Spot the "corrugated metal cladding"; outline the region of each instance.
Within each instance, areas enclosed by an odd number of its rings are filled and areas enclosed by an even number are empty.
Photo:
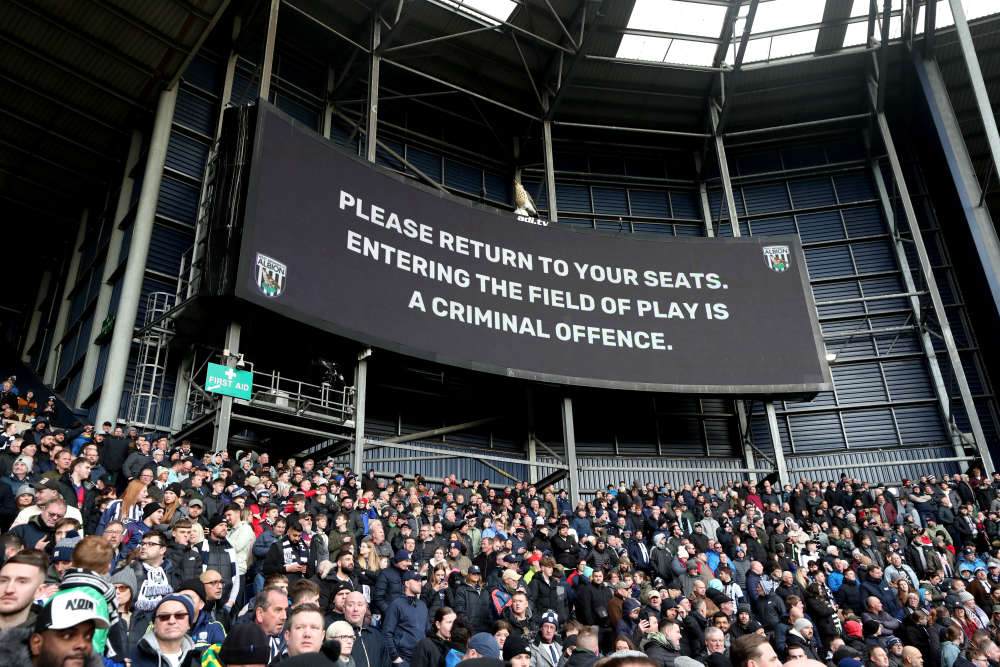
[[[588,496],[611,485],[616,489],[621,480],[630,486],[636,481],[643,485],[648,481],[658,485],[669,482],[674,489],[698,480],[715,489],[734,481],[742,481],[745,477],[744,473],[733,472],[734,469],[745,468],[743,461],[739,459],[703,458],[676,459],[672,458],[581,457],[577,457],[578,466],[595,469],[580,470],[579,476],[581,493]],[[693,468],[705,468],[700,472],[645,472],[643,468],[675,466],[681,470]],[[539,477],[544,477],[556,469],[544,469],[539,470]],[[555,459],[539,457],[539,461],[552,464]]]
[[[781,442],[790,467],[829,466],[829,471],[858,462],[890,461],[876,456],[906,456],[908,460],[954,455],[951,447],[924,447],[907,451],[893,448],[941,445],[948,443],[926,361],[914,329],[881,335],[865,334],[870,329],[912,326],[908,302],[902,297],[876,301],[817,306],[823,333],[851,332],[851,336],[827,339],[827,348],[838,355],[833,367],[834,391],[817,395],[812,401],[781,401],[776,404]],[[845,137],[843,141],[810,147],[743,154],[734,150],[729,153],[742,235],[798,234],[802,240],[812,289],[816,302],[897,294],[906,292],[873,182],[857,137]],[[988,435],[996,437],[995,411],[978,352],[934,216],[916,165],[910,165],[909,182],[915,197],[923,231],[948,308],[971,383],[979,387],[977,401]],[[754,443],[767,454],[773,452],[762,403],[755,402],[751,413]],[[713,216],[722,237],[732,233],[718,187],[708,193]],[[873,481],[898,481],[900,469],[894,465],[873,469],[847,469],[848,474],[867,475]],[[935,342],[946,385],[951,387],[949,370],[942,343]],[[951,407],[961,428],[967,421],[956,395]],[[957,469],[957,463],[941,463],[939,472]],[[916,256],[910,256],[910,267],[917,267]]]
[[[410,444],[421,445],[455,452],[456,456],[446,456],[412,451],[399,447],[387,446],[374,448],[365,452],[366,469],[372,468],[379,472],[390,473],[401,472],[406,478],[419,474],[431,479],[445,477],[454,473],[459,480],[466,478],[473,480],[489,479],[492,483],[504,485],[520,480],[527,480],[527,466],[513,463],[497,461],[488,461],[489,466],[477,460],[463,457],[474,456],[476,451],[466,447],[457,447],[435,442],[415,442]],[[350,465],[346,458],[337,462],[343,465]],[[498,452],[483,451],[483,455],[494,455]],[[498,472],[492,468],[503,470],[510,478]],[[399,460],[383,461],[383,459],[401,459]],[[505,453],[505,456],[517,458]]]
[[[937,475],[950,474],[956,471],[956,464],[944,462],[922,463],[908,463],[912,461],[954,457],[954,451],[950,446],[916,449],[889,449],[876,451],[852,452],[850,456],[850,464],[863,467],[847,469],[836,464],[843,461],[843,455],[833,456],[801,456],[788,460],[789,476],[793,480],[803,477],[810,479],[828,479],[839,480],[841,473],[846,473],[849,477],[872,483],[899,484],[901,477],[918,477],[922,475]]]

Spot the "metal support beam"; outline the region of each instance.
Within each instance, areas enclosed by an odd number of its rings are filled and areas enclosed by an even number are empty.
[[[735,102],[735,96],[739,79],[739,75],[749,40],[759,0],[751,0],[745,21],[744,28],[734,62],[733,71],[725,80],[724,101],[721,113],[714,129],[715,134],[724,133],[731,110]]]
[[[568,470],[568,476],[567,480],[570,502],[574,509],[580,500],[579,483],[579,471],[576,454],[575,441],[575,433],[573,411],[573,399],[565,396],[562,400],[561,412],[564,446]]]
[[[884,0],[884,7],[881,22],[881,36],[877,59],[877,66],[878,86],[876,100],[876,112],[881,112],[884,110],[885,102],[888,86],[888,58],[892,0]]]
[[[937,1],[933,1],[925,3],[924,39],[923,48],[923,55],[925,59],[931,59],[934,57],[936,30],[936,13]]]
[[[170,423],[171,432],[179,431],[186,421],[188,401],[191,385],[194,380],[191,376],[193,369],[192,355],[182,357],[177,370]]]
[[[101,331],[105,318],[115,315],[109,309],[114,288],[110,281],[119,264],[120,253],[124,231],[120,227],[120,223],[129,211],[135,181],[132,175],[139,159],[142,147],[142,134],[133,130],[131,142],[123,173],[113,218],[105,223],[111,225],[111,230],[106,251],[102,277],[95,306],[92,327],[87,338],[88,346],[80,376],[79,389],[76,400],[78,405],[82,405],[95,389],[96,370],[102,347],[93,341]]]
[[[922,308],[907,255],[905,245],[895,221],[895,215],[879,165],[874,159],[871,163],[871,171],[881,204],[888,234],[892,240],[897,263],[900,269],[915,322],[923,322]],[[930,333],[922,326],[919,330],[920,343],[927,361],[944,428],[950,435],[957,456],[965,456],[960,434],[956,429],[953,418],[949,393],[941,372],[936,353]]]
[[[773,446],[774,459],[779,479],[779,484],[782,488],[786,484],[790,483],[787,465],[785,459],[773,401],[765,401],[765,407],[769,431]]]
[[[723,138],[716,133],[718,118],[718,113],[713,104],[710,110],[710,116],[714,137],[713,141],[723,192],[723,199],[728,211],[731,228],[732,236],[737,238],[741,235],[729,168]]]
[[[66,332],[70,303],[70,295],[76,284],[81,256],[80,249],[86,237],[86,229],[89,213],[88,209],[83,210],[74,244],[71,248],[69,265],[65,276],[57,318],[51,341],[44,377],[45,384],[53,388],[58,378],[58,368],[61,349],[61,340]],[[65,397],[71,401],[73,397]]]
[[[497,416],[486,418],[448,426],[402,435],[391,437],[381,441],[382,444],[394,444],[403,443],[437,437],[451,433],[465,431],[480,426],[492,423],[501,418]]]
[[[954,112],[949,94],[937,61],[915,58],[915,65],[919,82],[928,105],[933,123],[970,232],[996,312],[1000,316],[1000,242],[989,208],[982,204],[983,193],[960,126]]]
[[[270,4],[261,73],[259,91],[259,98],[269,100],[275,50],[277,26],[282,0],[270,0]]]
[[[599,4],[590,19],[589,25],[586,25],[586,18],[588,3],[584,2],[582,6],[582,19],[586,27],[579,45],[569,61],[569,65],[564,73],[560,71],[558,86],[545,114],[545,120],[552,120],[575,76],[580,65],[593,45],[593,41],[598,32],[599,27],[604,14],[603,9],[604,4],[608,0],[599,0]]]
[[[989,148],[993,170],[1000,176],[1000,135],[976,52],[975,47],[965,14],[960,0],[950,0],[950,4],[961,51],[969,77],[970,83]]]
[[[365,140],[366,152],[366,159],[370,162],[374,163],[376,159],[377,143],[378,108],[380,68],[382,58],[377,52],[381,42],[381,24],[376,16],[372,22],[371,45],[371,53],[369,57],[369,68],[367,106],[366,136]]]
[[[351,461],[352,469],[361,474],[364,464],[364,452],[366,440],[365,435],[365,422],[367,383],[367,360],[371,353],[371,348],[367,348],[359,354],[355,374],[355,387],[354,439],[351,454]]]
[[[740,399],[735,399],[735,406],[738,422],[741,446],[744,462],[748,470],[756,469],[756,459],[751,436],[750,420],[745,402]],[[758,480],[756,472],[747,472],[749,481],[754,483]]]
[[[946,310],[935,279],[932,265],[926,249],[891,133],[884,111],[876,115],[876,125],[884,146],[911,234],[913,247],[917,254],[921,272],[925,276],[927,289],[929,291],[934,313],[940,327],[952,372],[953,379],[958,387],[964,409],[965,409],[977,450],[982,458],[985,474],[992,476],[994,468],[986,439],[950,326]],[[875,103],[876,91],[869,86],[873,107]]]
[[[132,344],[134,330],[153,228],[156,210],[179,85],[161,92],[149,146],[140,195],[132,228],[132,235],[126,268],[121,278],[122,288],[108,356],[103,386],[97,412],[97,424],[106,420],[115,423],[118,419],[127,366]]]
[[[532,465],[528,460],[482,453],[478,450],[470,449],[466,452],[461,450],[450,450],[407,443],[400,448],[416,452],[461,458],[464,457],[503,462],[520,465]],[[370,450],[384,445],[386,441],[364,438],[365,449]],[[567,469],[567,465],[548,463],[536,463],[535,465],[541,468]]]
[[[226,451],[228,447],[232,417],[233,396],[222,396],[213,424],[213,435],[212,452]],[[227,328],[223,350],[226,355],[223,360],[227,367],[231,368],[235,367],[239,354],[242,325],[236,321],[231,321]]]
[[[552,121],[546,120],[543,123],[543,144],[546,187],[548,198],[547,206],[549,219],[554,222],[558,222],[558,211],[555,182],[551,127]]]
[[[51,268],[46,268],[43,272],[39,283],[37,295],[32,309],[28,326],[23,342],[21,359],[25,364],[30,363],[31,359],[29,351],[36,342],[40,329],[40,325],[43,314],[42,307],[49,290],[52,285],[53,274]],[[44,333],[42,337],[44,340]]]

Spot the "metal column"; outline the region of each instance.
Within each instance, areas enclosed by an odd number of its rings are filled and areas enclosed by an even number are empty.
[[[575,435],[572,397],[563,397],[561,413],[562,421],[564,446],[568,471],[568,491],[574,511],[580,499],[579,494],[579,472],[575,446]]]
[[[367,160],[374,163],[376,159],[377,141],[378,108],[380,69],[381,58],[378,51],[381,41],[381,24],[377,15],[373,19],[371,39],[371,55],[369,63],[369,75],[367,99],[367,114],[365,143]]]
[[[783,487],[790,483],[788,471],[781,442],[780,433],[777,421],[776,412],[773,401],[765,401],[765,407],[769,431],[772,442],[775,443],[773,448],[779,480],[779,484]]]
[[[901,201],[914,246],[932,303],[934,313],[938,321],[947,352],[954,379],[959,390],[963,406],[965,408],[977,450],[982,458],[984,470],[991,477],[994,468],[985,437],[950,326],[946,310],[939,292],[931,265],[911,200],[908,189],[884,112],[876,112],[876,124],[884,146]]]
[[[108,356],[107,365],[95,424],[106,420],[115,423],[118,419],[125,378],[150,244],[171,127],[179,86],[175,85],[160,94],[145,166],[141,192],[133,225],[131,242],[126,268],[121,278],[122,288]]]
[[[43,314],[41,308],[51,286],[52,278],[52,271],[49,269],[45,269],[39,282],[39,287],[27,331],[24,338],[24,342],[22,346],[22,361],[27,363],[31,360],[28,351],[34,344],[40,328],[41,319]]]
[[[232,413],[233,397],[229,396],[222,396],[219,407],[216,413],[213,425],[213,452],[221,452],[227,449],[229,439]],[[227,367],[235,367],[239,354],[241,331],[241,324],[235,321],[231,321],[227,328],[224,351],[224,362]]]
[[[995,176],[1000,178],[1000,135],[988,95],[985,83],[965,14],[961,4],[961,0],[950,0],[950,4],[960,48],[969,76],[970,82],[984,131],[990,151]]]
[[[551,121],[545,120],[543,123],[543,135],[544,167],[546,182],[546,189],[548,197],[548,205],[549,219],[554,222],[558,221],[558,216],[556,192],[555,186],[554,165],[551,130]]]
[[[57,380],[59,360],[61,349],[61,339],[65,335],[70,305],[69,296],[75,286],[81,257],[80,249],[86,237],[86,228],[90,210],[84,208],[76,237],[71,250],[70,261],[63,286],[56,323],[52,338],[43,379],[45,384],[53,388]],[[64,397],[71,402],[74,397]]]
[[[1000,316],[1000,242],[988,207],[984,205],[983,194],[946,86],[937,61],[915,57],[915,67],[957,194],[992,297],[996,313]]]
[[[723,197],[728,212],[732,236],[740,237],[741,233],[723,137],[717,134],[719,119],[718,113],[713,104],[710,114],[713,132],[713,142],[719,170]],[[748,469],[756,468],[756,457],[749,437],[750,429],[750,417],[747,411],[745,401],[736,398],[734,404],[739,423],[741,447],[745,464]],[[769,430],[775,455],[774,460],[782,485],[788,482],[788,473],[775,417],[774,428]],[[707,191],[701,195],[702,206],[707,235],[714,236],[714,227],[708,202]],[[772,401],[766,401],[765,405],[770,423],[775,410]],[[748,473],[749,481],[756,481],[756,473]],[[705,188],[702,182],[700,190]]]
[[[365,423],[366,390],[367,384],[367,360],[371,353],[371,349],[367,348],[358,355],[358,361],[355,372],[355,381],[354,385],[355,393],[354,399],[355,405],[354,419],[355,425],[355,433],[351,459],[352,469],[360,476],[364,469]]]
[[[278,18],[281,4],[281,0],[270,0],[269,15],[261,73],[259,95],[260,99],[269,100],[269,94],[272,75]]]
[[[125,166],[115,211],[104,264],[101,283],[99,288],[91,331],[88,337],[88,349],[81,372],[78,395],[76,399],[77,405],[83,405],[84,401],[93,393],[95,386],[97,364],[99,359],[101,346],[93,341],[101,331],[105,318],[112,314],[109,310],[114,287],[109,283],[118,266],[124,230],[120,229],[120,223],[129,211],[135,179],[131,176],[139,159],[142,147],[142,134],[134,130]]]
[[[919,323],[923,322],[922,308],[910,267],[903,240],[899,234],[887,189],[877,161],[872,161],[871,170],[886,221],[887,230],[892,239],[896,259],[901,271],[905,289],[910,295],[909,299],[915,322]],[[960,436],[952,419],[950,398],[940,368],[930,334],[925,328],[921,327],[919,337],[928,365],[944,426],[951,437],[957,457],[965,455]]]
[[[192,361],[193,353],[182,358],[179,364],[175,385],[170,424],[172,431],[178,431],[184,424],[186,420],[188,397],[190,386],[192,380],[189,376],[192,371]]]

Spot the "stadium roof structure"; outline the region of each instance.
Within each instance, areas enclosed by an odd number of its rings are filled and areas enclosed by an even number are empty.
[[[362,109],[373,28],[377,24],[381,73],[380,105],[396,99],[451,95],[465,96],[490,123],[549,121],[564,133],[590,129],[639,130],[677,144],[696,146],[717,132],[730,140],[750,141],[765,128],[869,122],[869,79],[875,69],[889,73],[879,94],[891,96],[910,48],[935,53],[981,183],[999,182],[980,118],[950,6],[957,2],[966,14],[990,99],[1000,102],[1000,5],[991,0],[751,0],[282,0],[280,20],[303,38],[295,47],[331,64],[336,76],[330,99]],[[226,0],[166,0],[154,3],[126,3],[121,0],[9,0],[0,12],[0,196],[5,206],[47,222],[78,218],[80,200],[98,180],[118,179],[131,130],[149,121],[158,91],[175,81],[226,11],[246,16],[244,25],[267,20],[269,2],[230,3]],[[987,197],[998,217],[1000,198]]]
[[[160,90],[176,81],[226,10],[230,0],[201,0],[194,4],[185,0],[134,3],[117,0],[10,0],[0,5],[0,196],[7,220],[32,220],[41,225],[78,225],[81,210],[106,183],[120,181],[133,128],[142,128],[150,122]]]

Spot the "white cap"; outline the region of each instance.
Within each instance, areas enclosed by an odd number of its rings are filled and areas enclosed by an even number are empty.
[[[39,614],[36,626],[37,631],[50,629],[55,630],[67,629],[88,621],[93,621],[96,629],[106,629],[110,626],[106,613],[102,614],[95,599],[79,588],[75,588],[57,592]]]

